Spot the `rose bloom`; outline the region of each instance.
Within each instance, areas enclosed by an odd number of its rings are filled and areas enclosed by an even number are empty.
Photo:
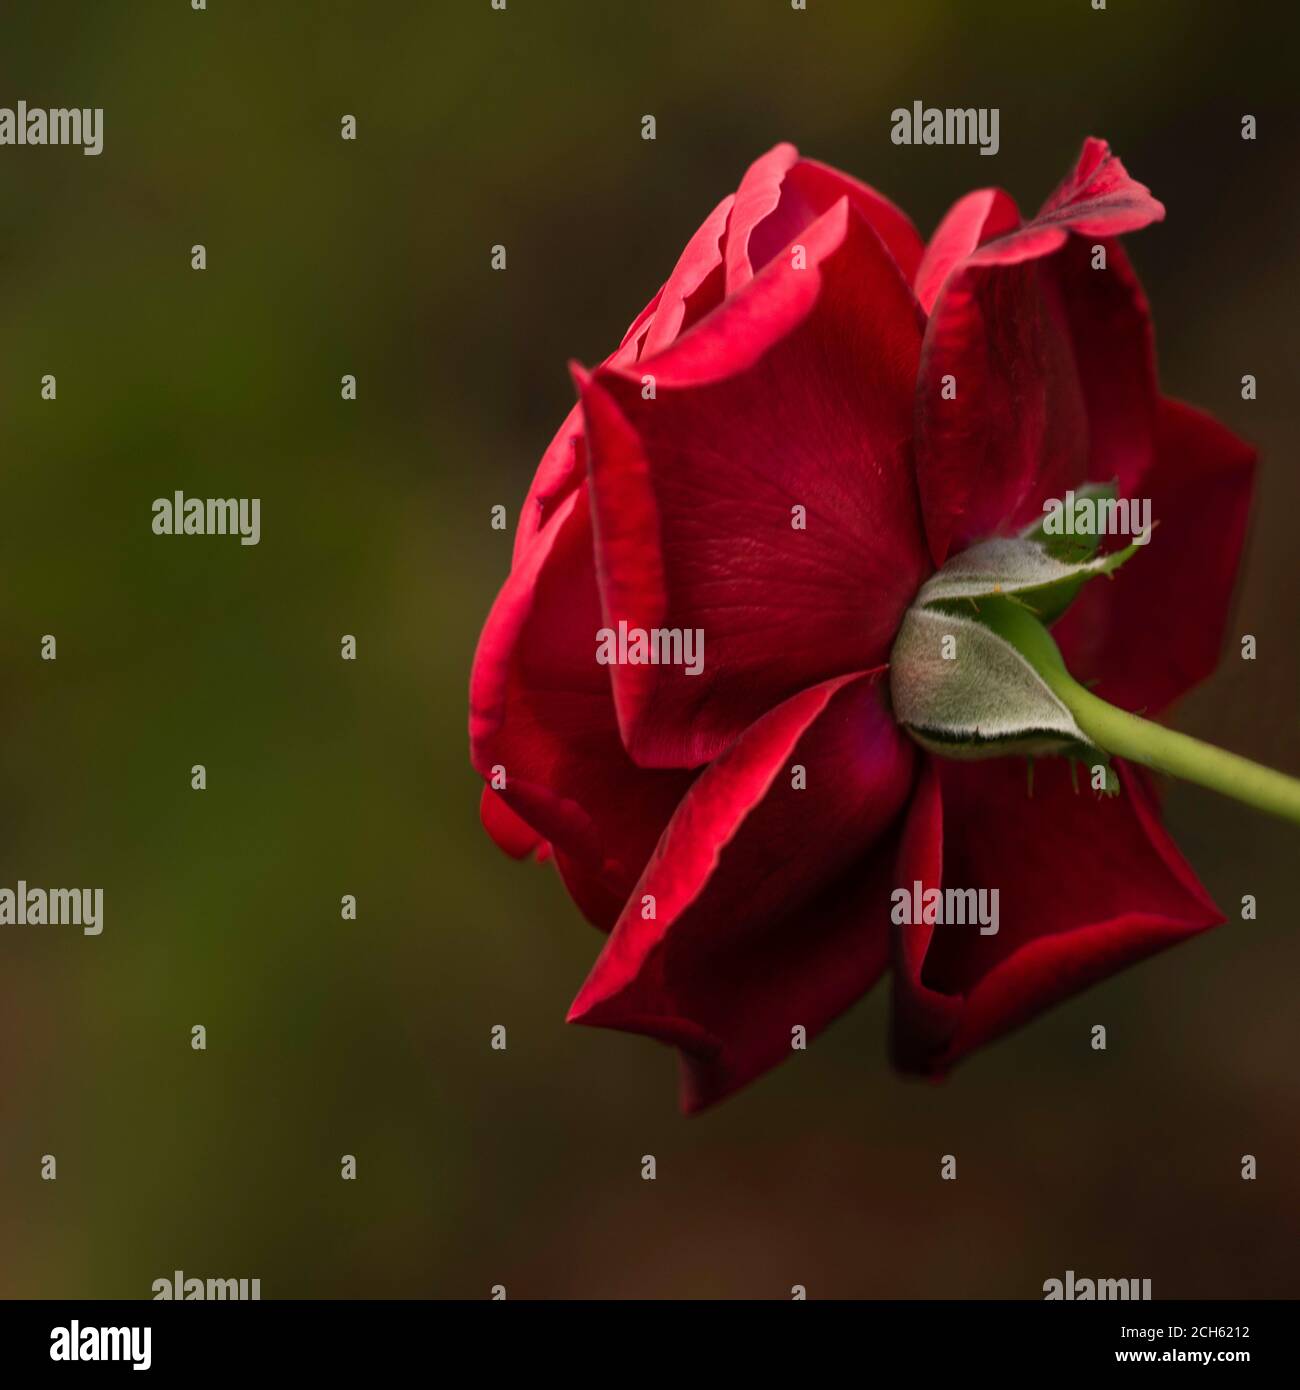
[[[801,1029],[810,1038],[892,970],[892,1057],[901,1068],[937,1078],[967,1053],[1111,973],[1223,919],[1164,830],[1145,770],[1116,761],[1120,796],[1075,791],[1065,758],[1039,761],[1031,789],[1022,757],[964,761],[931,756],[901,730],[891,712],[888,662],[896,633],[921,584],[947,559],[979,540],[1019,534],[1069,489],[1115,479],[1119,497],[1149,498],[1158,530],[1111,579],[1088,584],[1052,632],[1071,672],[1109,702],[1151,715],[1214,668],[1245,529],[1253,452],[1210,417],[1159,393],[1147,302],[1117,238],[1163,218],[1164,209],[1099,140],[1088,139],[1073,171],[1028,221],[1001,190],[979,190],[957,201],[925,245],[905,214],[872,189],[781,144],[757,161],[693,236],[666,282],[599,368],[573,371],[580,398],[542,458],[518,523],[512,568],[484,626],[470,681],[471,761],[485,780],[482,822],[507,854],[552,859],[575,903],[608,938],[568,1015],[572,1021],[648,1034],[680,1050],[684,1109],[710,1105],[789,1056]],[[892,892],[913,885],[1000,890],[1000,930],[892,922]],[[702,630],[704,668],[597,661],[599,630]]]

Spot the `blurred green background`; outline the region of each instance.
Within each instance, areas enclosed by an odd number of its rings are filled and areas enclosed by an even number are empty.
[[[1061,1007],[930,1088],[896,1078],[885,1063],[886,994],[880,989],[799,1058],[712,1113],[680,1118],[672,1053],[644,1039],[564,1027],[563,1014],[601,944],[547,869],[507,862],[481,832],[465,737],[466,670],[513,538],[487,527],[494,502],[516,514],[535,462],[572,399],[565,361],[601,359],[666,275],[690,233],[757,155],[782,138],[873,183],[908,209],[924,235],[963,191],[998,182],[1030,212],[1069,168],[1086,134],[1104,136],[1168,207],[1168,220],[1128,242],[1153,303],[1164,389],[1210,409],[1262,448],[1259,492],[1234,631],[1257,634],[1259,660],[1236,659],[1178,712],[1186,730],[1297,773],[1295,309],[1298,204],[1293,15],[1277,5],[1079,0],[814,0],[799,14],[784,0],[522,0],[437,3],[139,0],[8,1],[0,18],[0,104],[104,106],[105,151],[0,148],[0,672],[0,881],[105,887],[105,933],[14,926],[0,931],[0,1294],[141,1297],[165,1274],[260,1277],[264,1296],[553,1296],[846,1296],[1036,1297],[1055,1274],[1151,1277],[1156,1296],[1300,1295],[1296,835],[1193,789],[1170,790],[1168,820],[1220,904],[1257,894],[1260,920],[1221,929]],[[155,538],[149,504],[174,492],[262,498],[262,544]],[[914,101],[1001,108],[1001,153],[891,145],[889,110]],[[959,1181],[938,1182],[939,1155],[958,1155]],[[1109,1052],[1088,1048],[1092,1023],[1108,1024]],[[509,246],[508,273],[488,269],[494,242]],[[339,661],[341,634],[357,634],[359,661]],[[358,1156],[358,1182],[339,1181],[341,1154]],[[339,897],[357,894],[359,921],[340,921]],[[1240,401],[1244,371],[1258,374],[1259,401]],[[42,634],[58,636],[58,662],[38,660]],[[1238,138],[1242,113],[1259,117],[1257,142]],[[658,1156],[658,1181],[640,1181],[641,1154]],[[338,138],[343,113],[358,116],[356,144]],[[1258,1181],[1239,1179],[1244,1152],[1259,1156]],[[509,1051],[488,1049],[495,1023],[508,1025]],[[342,373],[358,376],[359,400],[340,400]],[[39,1180],[43,1153],[57,1155],[58,1181]],[[43,373],[58,375],[58,401],[39,398]]]

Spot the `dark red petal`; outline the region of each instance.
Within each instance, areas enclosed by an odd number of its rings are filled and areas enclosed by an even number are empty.
[[[662,350],[723,300],[725,289],[723,247],[734,197],[729,194],[699,228],[685,248],[661,294],[659,305],[639,356],[650,356]]]
[[[1077,260],[1058,267],[1055,256],[1073,234],[1106,239],[1162,218],[1164,210],[1144,186],[1131,179],[1103,141],[1086,141],[1078,166],[1033,221],[984,242],[949,271],[933,307],[921,360],[917,397],[917,468],[927,535],[935,564],[974,539],[1019,529],[1040,515],[1042,502],[1090,478],[1130,473],[1140,464],[1143,439],[1116,444],[1153,380],[1151,367],[1143,306],[1136,305],[1123,261],[1114,275],[1098,279],[1094,302],[1080,304]],[[1118,322],[1125,335],[1108,364],[1102,335]],[[1090,442],[1089,405],[1097,409],[1098,442]],[[945,378],[955,379],[956,399],[943,399]],[[1118,381],[1121,394],[1111,402],[1106,391]],[[962,214],[973,223],[978,203]]]
[[[1111,237],[1143,228],[1164,218],[1165,208],[1145,186],[1131,177],[1118,157],[1113,155],[1107,142],[1090,136],[1084,144],[1076,167],[1045,202],[1034,222],[1039,225],[1059,224],[1078,234],[1096,237]]]
[[[543,848],[546,842],[521,818],[508,805],[491,787],[485,786],[481,795],[480,810],[482,824],[498,847],[513,858],[522,859]]]
[[[911,221],[895,204],[865,184],[819,162],[800,158],[793,144],[779,144],[749,167],[737,192],[727,240],[726,261],[726,292],[734,295],[775,256],[786,249],[815,220],[844,198],[877,234],[897,264],[902,275],[910,284],[922,254],[922,243]]]
[[[1224,920],[1161,825],[1143,773],[1118,762],[1122,793],[1107,800],[1082,785],[1075,794],[1066,762],[1052,758],[1036,765],[1031,797],[1022,759],[973,762],[942,761],[939,765],[943,807],[943,887],[999,890],[999,932],[983,937],[976,926],[933,927],[919,977],[924,989],[962,1002],[948,1041],[904,1034],[896,1040],[895,1055],[912,1068],[938,1074],[966,1054],[1109,975]]]
[[[967,263],[948,277],[930,320],[921,359],[916,402],[916,442],[918,478],[928,540],[936,564],[973,541],[995,534],[1013,534],[1041,515],[1042,502],[1086,478],[1088,440],[1086,410],[1059,293],[1034,261],[1000,268]],[[945,386],[956,395],[945,399]]]
[[[557,849],[554,856],[556,867],[573,901],[588,922],[606,932],[610,930],[626,902],[626,890],[615,883],[614,878],[599,861],[599,855],[572,855]]]
[[[586,466],[581,405],[574,405],[545,451],[532,480],[518,520],[513,550],[512,564],[517,565],[559,507],[585,477]]]
[[[1073,347],[1088,423],[1087,478],[1094,481],[1118,480],[1119,496],[1130,496],[1152,461],[1159,394],[1149,307],[1144,293],[1120,243],[1071,238],[1047,264],[1057,283]],[[1106,269],[1093,269],[1093,245],[1105,246]]]
[[[508,578],[484,627],[471,676],[470,707],[471,756],[474,767],[489,780],[495,766],[505,767],[507,786],[499,795],[514,813],[555,846],[558,865],[580,906],[601,925],[609,925],[645,864],[665,824],[690,781],[689,774],[644,772],[633,764],[622,747],[613,708],[608,670],[595,664],[595,634],[601,619],[593,566],[587,491],[572,492]]]
[[[790,1055],[793,1028],[802,1024],[810,1038],[869,988],[884,968],[889,944],[886,929],[892,851],[876,862],[873,851],[902,806],[911,782],[914,754],[885,709],[885,679],[875,672],[825,682],[786,701],[750,729],[700,776],[678,809],[570,1013],[570,1020],[650,1035],[683,1049],[683,1106],[691,1111],[721,1098]],[[642,920],[643,896],[654,896],[656,917]],[[793,787],[793,766],[806,768],[806,789]]]
[[[722,300],[724,291],[723,242],[733,197],[728,195],[694,234],[663,287],[632,322],[616,350],[604,361],[611,364],[632,364],[643,355],[661,350]],[[575,405],[548,447],[531,484],[516,531],[514,558],[516,562],[568,494],[585,478],[586,457],[583,443],[581,407]]]
[[[749,244],[753,229],[775,213],[780,200],[781,186],[788,172],[799,161],[798,149],[792,144],[784,142],[774,147],[749,166],[736,192],[725,255],[726,290],[729,295],[737,292],[754,277],[761,265],[754,265],[750,256]]]
[[[1083,682],[1094,682],[1097,696],[1132,711],[1156,713],[1209,675],[1217,663],[1223,642],[1253,487],[1255,451],[1209,415],[1177,401],[1163,399],[1157,417],[1155,464],[1134,486],[1137,495],[1151,499],[1154,535],[1112,578],[1088,584],[1052,632],[1073,675]]]
[[[885,662],[899,621],[929,569],[921,534],[910,452],[911,401],[921,326],[916,302],[875,235],[842,201],[802,235],[808,268],[793,269],[790,255],[780,256],[741,292],[665,351],[627,371],[605,367],[582,385],[597,536],[597,561],[606,625],[704,631],[703,673],[687,676],[681,666],[617,665],[612,670],[620,727],[633,759],[647,766],[695,766],[710,759],[778,701],[823,679]],[[641,373],[655,376],[656,399],[644,400]],[[806,530],[792,526],[795,505],[806,507]]]
[[[891,912],[890,938],[893,981],[891,1052],[896,1066],[904,1070],[925,1070],[933,1056],[943,1049],[954,1030],[961,1011],[961,1001],[928,988],[922,983],[922,971],[935,928],[922,922],[912,925],[895,923]],[[943,885],[943,804],[939,771],[935,759],[926,757],[907,811],[890,892],[900,887],[910,892],[919,882],[922,891]]]
[[[1014,201],[1001,189],[991,188],[973,192],[960,199],[947,213],[927,245],[914,280],[917,298],[923,310],[929,314],[947,276],[985,242],[1020,227],[1020,219]]]
[[[518,564],[522,555],[555,514],[559,506],[586,477],[586,457],[580,404],[575,406],[570,411],[543,455],[530,486],[521,512],[514,543],[512,564]],[[668,286],[659,291],[628,328],[618,348],[607,358],[606,362],[635,362],[655,320],[659,306]]]

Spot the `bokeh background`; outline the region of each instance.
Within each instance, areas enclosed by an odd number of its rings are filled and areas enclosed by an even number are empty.
[[[105,153],[0,147],[0,881],[105,887],[105,933],[11,927],[0,930],[0,1294],[145,1297],[163,1274],[259,1277],[268,1296],[555,1296],[846,1296],[1035,1297],[1054,1274],[1151,1277],[1157,1296],[1300,1295],[1296,833],[1193,789],[1170,789],[1168,820],[1220,904],[1257,894],[1260,920],[1219,929],[1060,1008],[931,1087],[896,1078],[885,1062],[886,996],[880,989],[797,1059],[713,1112],[680,1118],[672,1053],[644,1039],[564,1027],[563,1014],[600,945],[548,869],[506,861],[481,833],[465,735],[467,666],[512,543],[487,525],[494,502],[516,513],[535,462],[572,399],[565,360],[600,360],[664,278],[689,234],[756,156],[781,138],[868,180],[903,204],[925,235],[967,189],[998,182],[1032,211],[1096,133],[1167,203],[1168,221],[1128,241],[1153,303],[1165,390],[1208,407],[1262,449],[1259,491],[1230,653],[1220,674],[1177,712],[1186,730],[1298,773],[1295,293],[1299,224],[1293,6],[1160,0],[961,0],[704,0],[409,3],[188,0],[6,0],[0,20],[0,104],[104,106]],[[262,544],[152,536],[150,502],[175,491],[262,498]],[[1001,108],[1001,152],[892,146],[888,112],[914,101]],[[1254,665],[1234,655],[1240,631],[1260,641]],[[959,1155],[959,1181],[937,1181],[945,1152]],[[360,660],[339,661],[341,634],[357,634]],[[1088,1048],[1092,1023],[1108,1024],[1109,1051]],[[489,271],[494,242],[509,246],[508,272]],[[1239,399],[1244,371],[1258,374],[1259,401]],[[58,375],[58,402],[39,399],[42,373]],[[358,1181],[339,1180],[341,1154],[358,1156]],[[58,662],[38,660],[44,633],[58,636]],[[507,1053],[487,1047],[495,1023],[509,1026]],[[356,144],[338,138],[343,113],[359,118]],[[658,1181],[640,1181],[641,1154],[658,1156]],[[339,920],[345,892],[358,895],[359,921]],[[1259,140],[1240,140],[1242,113],[1258,116]],[[358,376],[359,400],[340,400],[342,373]],[[1239,1178],[1244,1152],[1259,1156],[1258,1181]],[[189,269],[194,242],[208,246],[209,270]]]

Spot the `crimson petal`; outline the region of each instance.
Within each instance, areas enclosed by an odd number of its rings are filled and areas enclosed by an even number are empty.
[[[546,841],[530,826],[489,786],[485,786],[481,795],[480,812],[483,827],[499,847],[512,858],[523,859],[546,848]]]
[[[683,1050],[683,1107],[692,1111],[719,1099],[789,1056],[795,1026],[814,1034],[869,989],[886,965],[888,895],[893,853],[875,854],[909,789],[915,755],[886,710],[884,679],[876,672],[832,680],[794,696],[757,723],[700,776],[680,805],[571,1011],[569,1020],[651,1035]],[[805,767],[807,787],[796,790],[792,768]],[[654,920],[642,917],[646,894],[654,897]]]
[[[1117,762],[1122,792],[1111,799],[1072,789],[1068,766],[1055,758],[1036,765],[1031,797],[1022,761],[1008,759],[974,763],[944,761],[938,764],[942,798],[942,872],[944,888],[999,890],[999,932],[981,936],[978,926],[906,927],[925,933],[922,970],[906,969],[898,982],[905,1006],[896,1011],[895,1057],[907,1068],[940,1075],[961,1057],[1111,974],[1224,920],[1161,825],[1144,773]],[[942,1038],[934,996],[949,1000],[948,1037]],[[919,1016],[930,1031],[914,1028]]]
[[[625,745],[644,766],[695,766],[710,759],[783,698],[825,679],[885,662],[902,615],[929,570],[921,533],[910,451],[911,405],[921,321],[913,295],[875,235],[843,200],[801,235],[806,269],[780,256],[742,291],[660,354],[627,371],[610,366],[579,380],[586,419],[600,584],[606,623],[612,628],[702,630],[704,637],[703,672],[689,676],[680,666],[623,664],[612,667],[615,700]],[[806,529],[795,529],[795,506],[806,508]],[[641,375],[654,376],[654,399],[647,399]]]
[[[1074,170],[1034,219],[981,242],[962,262],[953,257],[961,243],[981,239],[988,216],[1007,224],[1010,209],[990,192],[988,204],[964,199],[945,222],[919,288],[929,295],[942,275],[926,334],[917,389],[917,468],[927,536],[936,565],[953,550],[987,535],[1017,531],[1040,515],[1042,502],[1089,478],[1130,477],[1141,467],[1144,435],[1126,442],[1124,425],[1145,399],[1148,425],[1154,379],[1143,304],[1134,298],[1135,283],[1120,257],[1109,282],[1099,280],[1096,299],[1079,282],[1078,253],[1062,267],[1054,254],[1066,247],[1071,234],[1108,239],[1162,218],[1165,210],[1099,140],[1088,140]],[[1105,327],[1119,319],[1125,330],[1125,347],[1108,363]],[[1090,443],[1090,409],[1096,409],[1099,439]],[[1112,404],[1106,392],[1118,383],[1121,395]]]
[[[916,295],[923,310],[929,314],[948,275],[963,263],[984,242],[1018,228],[1021,222],[1014,201],[999,188],[976,190],[959,200],[948,212],[927,245],[915,278]]]
[[[1181,402],[1161,400],[1156,422],[1155,463],[1133,486],[1140,495],[1150,499],[1155,529],[1151,539],[1110,580],[1090,583],[1052,630],[1072,675],[1094,685],[1098,697],[1137,712],[1156,713],[1210,674],[1219,659],[1244,538],[1254,475],[1255,451],[1207,414]]]
[[[497,766],[505,768],[507,785],[498,795],[516,816],[555,847],[557,864],[577,902],[590,919],[606,928],[615,917],[691,778],[685,773],[644,771],[633,764],[621,746],[607,671],[595,663],[595,634],[601,620],[591,556],[592,539],[587,491],[573,491],[509,576],[493,608],[480,639],[471,677],[470,706],[471,761],[487,780]]]
[[[868,186],[817,161],[802,159],[794,145],[782,142],[753,163],[747,171],[736,194],[726,248],[726,292],[735,295],[775,256],[796,240],[808,226],[846,196],[856,212],[876,233],[910,284],[923,253],[921,240],[909,218],[892,202]]]
[[[665,284],[628,328],[618,348],[604,361],[611,364],[632,364],[644,355],[661,350],[722,300],[724,292],[723,246],[733,197],[728,195],[693,235]],[[514,545],[514,559],[516,563],[571,491],[585,479],[586,457],[582,434],[582,408],[575,404],[549,445],[532,480],[521,514]]]

